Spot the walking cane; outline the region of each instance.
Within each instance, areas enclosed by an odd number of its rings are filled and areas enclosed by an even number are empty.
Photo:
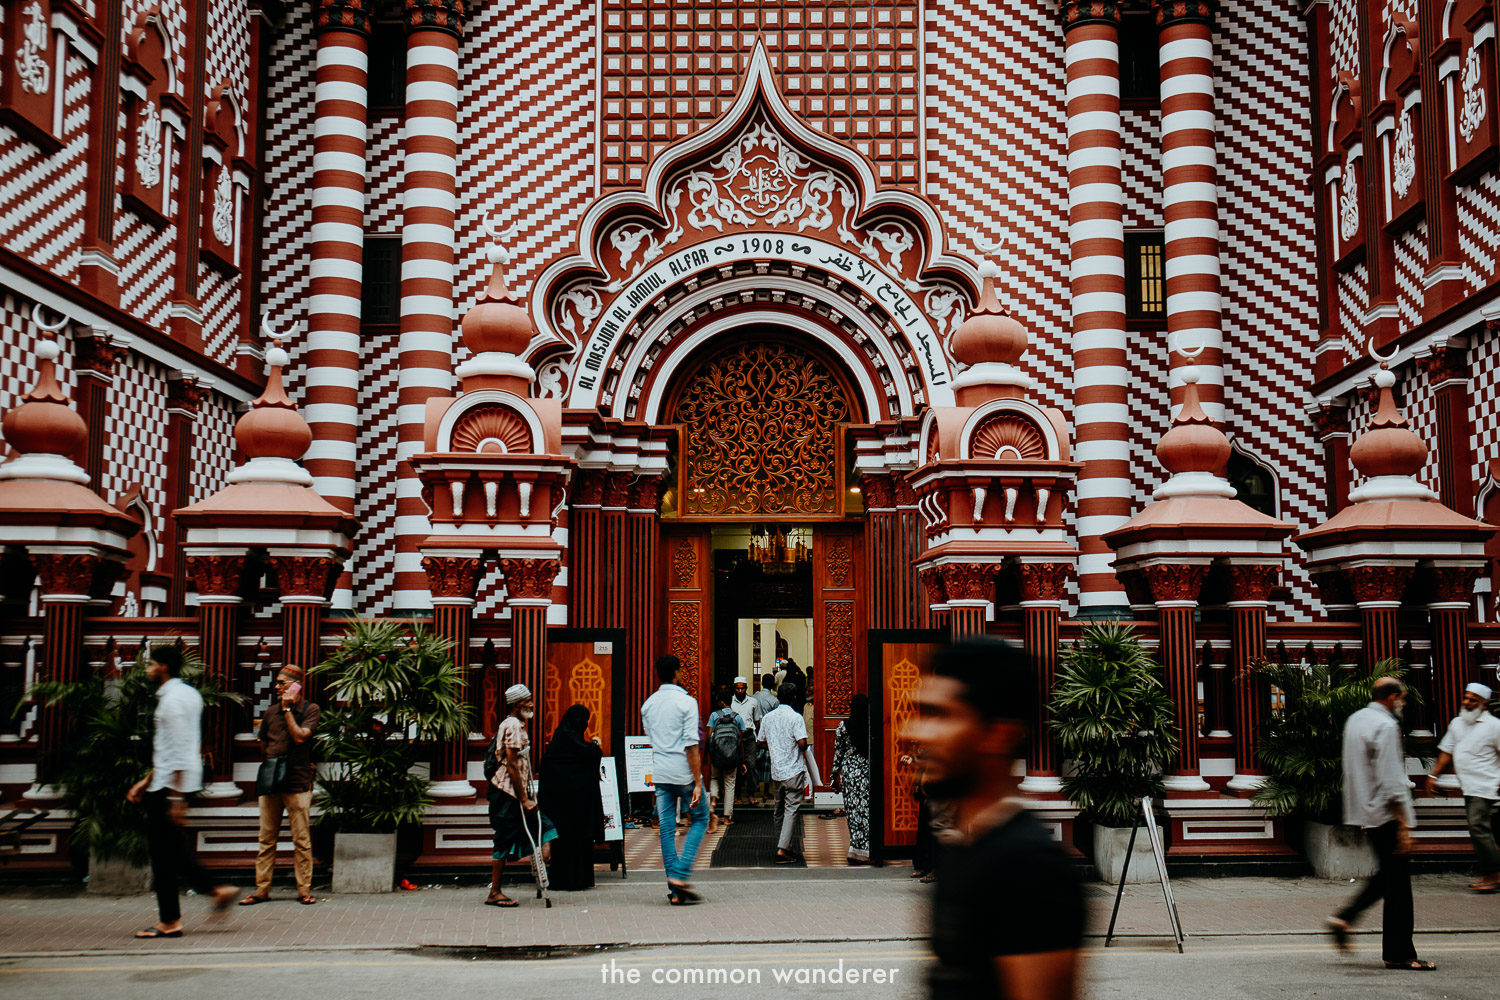
[[[541,832],[540,827],[541,814],[539,807],[535,812],[538,823],[537,837],[533,837],[528,819],[523,808],[522,814],[523,826],[532,848],[532,866],[537,885],[537,897],[544,900],[546,908],[551,908],[551,901],[546,892],[548,885],[548,876],[546,866],[541,851],[539,841]]]

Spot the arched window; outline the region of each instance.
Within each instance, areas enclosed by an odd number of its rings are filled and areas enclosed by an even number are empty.
[[[1237,498],[1256,511],[1272,517],[1277,517],[1278,503],[1276,479],[1273,470],[1236,448],[1232,452],[1227,464],[1227,478],[1237,492]]]

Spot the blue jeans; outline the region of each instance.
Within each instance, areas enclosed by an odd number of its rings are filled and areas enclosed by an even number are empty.
[[[674,784],[658,783],[654,785],[661,850],[668,881],[685,882],[689,880],[698,849],[705,834],[708,818],[707,795],[700,796],[698,803],[689,809],[690,823],[680,856],[676,844],[676,825],[679,802],[690,802],[695,785],[691,784]]]

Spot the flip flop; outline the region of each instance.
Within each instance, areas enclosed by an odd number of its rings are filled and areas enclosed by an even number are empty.
[[[151,926],[135,933],[135,938],[140,939],[171,938],[178,938],[183,936],[183,931],[179,929],[175,931],[165,931],[155,926]]]
[[[485,900],[484,905],[502,908],[513,908],[519,905],[517,900],[507,897],[493,900]]]
[[[250,906],[269,901],[270,897],[257,894],[252,894],[245,897],[239,901],[238,905],[243,906]]]
[[[1383,962],[1384,968],[1407,971],[1435,971],[1436,967],[1435,963],[1418,959],[1413,959],[1407,962],[1393,962],[1387,961]]]
[[[316,897],[310,894],[298,895],[298,902],[303,905],[315,905],[318,901]]]

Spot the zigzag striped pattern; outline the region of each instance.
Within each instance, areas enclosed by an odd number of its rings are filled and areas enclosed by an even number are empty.
[[[1123,150],[1122,183],[1124,194],[1124,223],[1127,228],[1159,228],[1163,226],[1163,179],[1161,149],[1161,126],[1159,110],[1127,110],[1121,112]]]
[[[1000,280],[1000,297],[1032,334],[1031,349],[1021,363],[1037,380],[1036,396],[1050,405],[1069,409],[1069,256],[1067,232],[1066,131],[1062,61],[1063,39],[1053,0],[1019,0],[1004,4],[984,4],[969,0],[930,0],[926,8],[926,193],[948,225],[950,245],[961,253],[1008,238],[1003,265],[1009,273]],[[995,41],[1005,39],[1004,58],[996,58]]]
[[[311,223],[315,52],[310,5],[300,4],[289,7],[284,27],[275,37],[271,49],[264,143],[265,180],[271,195],[266,204],[260,253],[263,264],[263,309],[280,331],[299,331],[286,345],[293,361],[288,371],[288,391],[300,402],[303,366],[300,358],[307,345],[304,337],[309,279],[308,243]]]
[[[1474,463],[1474,482],[1477,488],[1489,478],[1500,479],[1500,333],[1484,326],[1471,346],[1470,369],[1474,374],[1472,385],[1473,417],[1471,444]]]
[[[401,117],[392,115],[377,118],[369,123],[367,134],[367,160],[365,233],[399,234],[401,229],[402,198],[401,191],[403,127]]]
[[[114,385],[109,389],[103,468],[100,493],[107,501],[113,501],[138,484],[161,538],[166,501],[164,469],[167,459],[168,425],[166,371],[153,361],[131,354],[117,367]]]
[[[189,475],[192,503],[204,500],[223,487],[227,476],[233,465],[234,449],[233,432],[237,417],[231,401],[217,393],[208,393],[202,404],[193,431],[193,451],[194,461]]]
[[[245,96],[247,84],[249,37],[249,17],[246,0],[209,0],[206,31],[207,49],[205,55],[205,97],[209,96],[227,77],[241,98]],[[250,128],[254,123],[246,123]]]
[[[1471,288],[1477,289],[1488,285],[1494,277],[1497,252],[1500,247],[1500,176],[1492,169],[1482,174],[1472,183],[1458,188],[1456,194],[1459,244],[1462,256],[1465,276]]]
[[[520,0],[514,3],[474,5],[460,55],[458,230],[456,300],[460,313],[469,306],[489,274],[481,251],[488,241],[480,226],[491,218],[502,228],[513,226],[511,284],[521,289],[553,259],[573,248],[576,226],[594,195],[596,46],[595,3],[584,0]]]
[[[1216,68],[1223,309],[1227,430],[1242,449],[1274,469],[1279,483],[1279,517],[1302,531],[1322,523],[1324,497],[1321,449],[1301,408],[1311,376],[1318,325],[1314,205],[1305,180],[1310,171],[1311,88],[1304,52],[1305,27],[1295,1],[1258,4],[1224,4],[1219,7]],[[1274,618],[1300,620],[1313,617],[1318,606],[1298,549],[1292,546],[1291,601],[1272,610]],[[1365,286],[1362,274],[1355,280],[1361,297]]]
[[[1399,324],[1401,332],[1409,330],[1421,323],[1425,296],[1422,280],[1428,262],[1427,223],[1424,218],[1414,227],[1400,234],[1394,243],[1394,266]]]
[[[1364,262],[1360,261],[1349,270],[1338,274],[1336,307],[1339,311],[1340,327],[1344,332],[1346,361],[1362,356],[1364,352],[1360,332],[1364,326],[1364,315],[1369,306],[1368,270]]]
[[[397,418],[398,336],[385,335],[368,339],[362,344],[359,401],[361,420],[358,439],[355,516],[362,526],[351,562],[355,609],[362,615],[388,614],[394,607],[396,535],[395,528]]]
[[[76,268],[76,255],[83,232],[90,69],[62,34],[54,32],[55,44],[69,45],[65,68],[63,119],[59,136],[65,145],[53,155],[47,155],[7,126],[0,126],[0,244],[63,278],[71,279]]]
[[[1331,26],[1333,67],[1336,72],[1348,72],[1358,76],[1359,69],[1358,13],[1357,6],[1358,0],[1331,0]]]

